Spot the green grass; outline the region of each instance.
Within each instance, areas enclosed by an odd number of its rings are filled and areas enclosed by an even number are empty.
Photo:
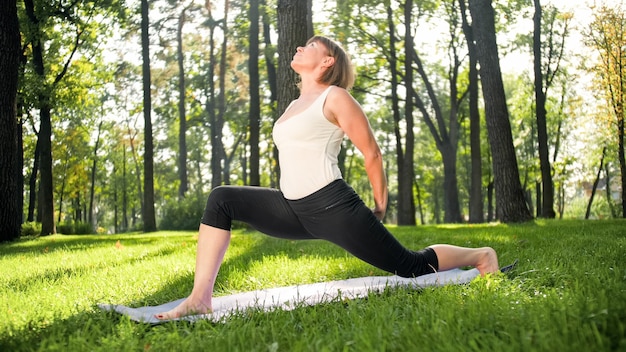
[[[187,232],[162,232],[151,234],[68,236],[59,235],[0,245],[0,351],[391,351],[626,351],[626,221],[611,221],[543,221],[520,225],[501,225],[401,227],[391,229],[403,243],[412,248],[420,248],[433,243],[448,243],[466,246],[492,246],[498,251],[502,266],[519,258],[518,268],[511,274],[476,279],[467,285],[417,290],[394,289],[359,300],[329,303],[287,311],[241,313],[224,323],[215,324],[206,321],[169,323],[157,326],[135,323],[122,316],[100,311],[96,303],[116,303],[136,306],[159,304],[186,296],[192,287],[196,234]],[[325,242],[276,240],[259,234],[237,231],[234,235],[216,286],[216,295],[279,286],[385,274]]]

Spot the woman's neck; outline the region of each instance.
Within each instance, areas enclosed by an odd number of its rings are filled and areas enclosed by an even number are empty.
[[[317,82],[317,80],[310,79],[306,79],[302,78],[301,84],[300,95],[315,94],[319,94],[324,90],[330,85]]]

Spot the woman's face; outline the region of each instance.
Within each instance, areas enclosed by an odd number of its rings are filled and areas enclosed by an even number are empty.
[[[331,58],[328,54],[328,49],[324,45],[317,41],[312,41],[305,46],[297,48],[292,60],[291,65],[294,70],[299,73],[306,69],[314,69],[324,65],[325,61]]]

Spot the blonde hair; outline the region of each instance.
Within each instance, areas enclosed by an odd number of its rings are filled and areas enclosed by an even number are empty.
[[[328,55],[334,58],[334,64],[327,69],[319,78],[319,82],[325,84],[334,85],[349,90],[352,88],[355,81],[355,72],[349,56],[341,46],[340,44],[324,36],[314,36],[307,41],[307,45],[312,42],[316,42],[320,43],[326,47],[328,51]]]

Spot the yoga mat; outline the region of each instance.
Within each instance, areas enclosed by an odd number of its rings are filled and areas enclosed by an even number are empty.
[[[466,284],[479,275],[479,271],[475,269],[468,270],[454,269],[412,278],[404,278],[397,276],[372,276],[333,281],[258,290],[214,297],[212,301],[213,313],[182,317],[174,320],[196,321],[202,319],[217,322],[223,322],[231,315],[251,308],[269,311],[276,309],[291,310],[299,307],[340,300],[354,299],[367,297],[370,292],[382,292],[385,288],[402,287],[419,288],[452,284]],[[177,306],[184,298],[157,306],[150,306],[134,308],[122,305],[110,304],[97,304],[102,310],[116,312],[127,316],[133,321],[155,324],[167,322],[154,318],[155,314],[167,311]]]

